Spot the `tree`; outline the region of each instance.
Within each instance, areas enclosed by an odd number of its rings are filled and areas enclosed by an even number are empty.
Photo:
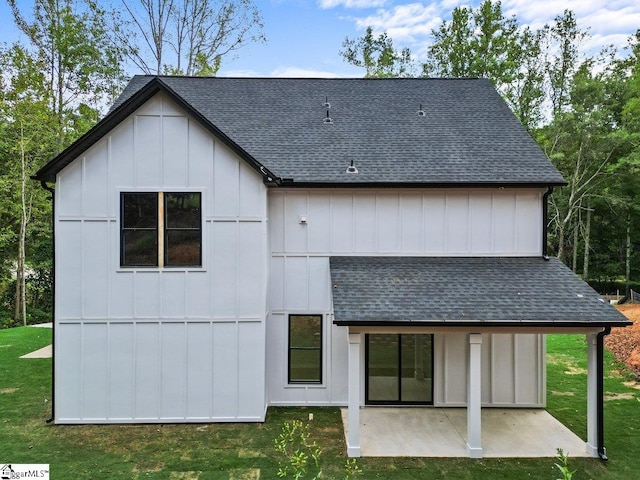
[[[49,159],[57,142],[55,132],[49,125],[56,124],[56,115],[50,110],[48,102],[48,85],[42,71],[43,65],[35,59],[21,46],[15,45],[9,49],[0,52],[0,63],[8,81],[2,85],[2,94],[0,98],[0,116],[3,128],[0,144],[0,163],[2,170],[0,181],[6,196],[0,207],[0,215],[10,240],[7,258],[14,259],[15,275],[14,311],[13,318],[15,323],[27,324],[27,272],[32,269],[27,266],[27,258],[32,222],[48,225],[50,206],[42,190],[29,179],[36,169]],[[18,250],[12,252],[12,246]]]
[[[555,17],[552,27],[545,26],[545,31],[547,35],[547,50],[546,69],[550,91],[550,98],[553,108],[553,114],[557,113],[569,104],[570,83],[576,69],[580,64],[579,54],[581,43],[588,37],[588,33],[579,28],[572,10],[565,10],[563,14]]]
[[[521,29],[515,16],[507,17],[503,14],[500,1],[494,3],[490,0],[484,0],[475,11],[470,7],[457,7],[453,10],[451,21],[443,21],[438,29],[432,30],[434,41],[428,50],[428,60],[423,65],[423,74],[430,76],[457,77],[482,77],[490,79],[525,126],[529,129],[541,119],[540,110],[544,96],[543,83],[543,72],[541,58],[541,34],[527,28]]]
[[[372,27],[367,27],[365,35],[356,39],[344,38],[343,49],[340,54],[348,63],[365,69],[365,77],[402,77],[411,76],[412,64],[410,49],[406,48],[400,51],[395,50],[392,39],[385,32],[375,37]]]
[[[618,154],[619,142],[613,134],[615,130],[614,117],[608,107],[610,103],[605,85],[608,73],[603,71],[597,73],[592,59],[580,65],[570,82],[569,103],[565,110],[556,112],[552,122],[539,131],[538,140],[545,152],[568,181],[568,185],[553,195],[550,201],[553,214],[552,221],[557,244],[557,254],[560,259],[569,264],[569,247],[573,247],[573,268],[577,269],[578,242],[580,237],[590,238],[590,232],[585,230],[583,219],[591,218],[585,214],[592,210],[592,199],[605,197],[605,185],[611,165],[615,163]],[[573,232],[573,242],[569,239]]]
[[[79,116],[89,116],[88,124],[94,124],[98,119],[100,110],[105,108],[122,89],[124,77],[121,68],[122,51],[111,42],[104,12],[91,0],[80,4],[72,0],[36,0],[31,15],[23,13],[16,0],[8,0],[16,24],[30,43],[29,51],[42,66],[42,73],[46,79],[48,90],[42,94],[48,99],[51,110],[56,114],[59,139],[57,151],[83,133],[74,122]]]
[[[2,304],[7,309],[9,301],[13,304],[14,321],[27,322],[27,317],[36,304],[50,308],[50,299],[43,298],[51,289],[52,262],[50,244],[51,235],[49,194],[29,179],[35,171],[88,129],[97,121],[100,112],[120,90],[123,81],[120,65],[120,50],[111,43],[103,11],[92,1],[83,3],[72,0],[36,0],[31,13],[22,12],[16,0],[8,0],[16,24],[27,40],[27,46],[15,44],[0,51],[1,88],[0,97],[0,189],[6,194],[0,207],[0,216],[3,225],[0,236],[4,265],[15,272],[15,281],[5,276],[0,283],[6,287],[9,282],[15,286],[13,297],[5,287]],[[7,275],[7,267],[0,272]]]
[[[126,46],[128,58],[146,74],[215,75],[221,66],[222,60],[247,44],[253,42],[262,42],[266,40],[262,32],[263,26],[260,12],[251,0],[184,0],[180,2],[173,0],[138,0],[134,2],[122,0],[122,4],[126,13],[124,21],[117,16],[114,25],[114,32],[119,42]]]
[[[610,188],[610,194],[616,207],[616,215],[624,221],[624,249],[625,281],[626,293],[629,293],[631,278],[631,269],[634,240],[639,239],[637,230],[640,223],[640,194],[637,187],[640,183],[640,29],[630,38],[628,48],[630,54],[627,58],[615,62],[610,89],[617,93],[616,98],[618,102],[611,102],[619,108],[618,113],[614,118],[617,128],[614,134],[619,144],[620,157],[610,170],[615,179]]]

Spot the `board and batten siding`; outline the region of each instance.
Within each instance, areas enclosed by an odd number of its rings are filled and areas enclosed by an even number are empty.
[[[269,284],[270,317],[267,326],[267,360],[269,403],[275,405],[318,404],[345,405],[347,400],[347,328],[333,326],[329,264],[329,255],[400,256],[538,256],[542,254],[542,213],[543,189],[497,189],[347,189],[271,189],[268,194],[269,234],[271,257]],[[532,334],[507,335],[488,337],[483,345],[484,356],[495,361],[483,361],[483,403],[496,406],[544,406],[544,357],[539,353],[544,344],[544,336]],[[293,313],[324,314],[323,385],[287,385],[287,316]],[[458,343],[465,335],[436,334],[434,340],[434,405],[460,405],[461,395],[466,393],[466,346]],[[508,374],[512,381],[503,382],[500,376]],[[501,356],[504,351],[515,352],[510,356]]]
[[[66,423],[263,421],[266,407],[265,353],[266,282],[268,259],[266,209],[266,188],[257,173],[165,96],[159,93],[58,174],[56,186],[56,343],[55,422]],[[202,268],[120,268],[120,193],[124,191],[202,192]]]

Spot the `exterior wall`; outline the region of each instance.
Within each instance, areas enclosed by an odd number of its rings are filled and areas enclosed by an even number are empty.
[[[542,198],[545,191],[538,189],[521,190],[509,189],[482,190],[432,189],[398,191],[357,189],[321,190],[278,189],[269,191],[269,234],[271,254],[269,285],[270,316],[267,325],[267,378],[270,404],[347,404],[347,328],[333,326],[329,264],[329,255],[486,256],[538,256],[542,254]],[[483,377],[488,380],[484,401],[488,405],[542,405],[540,381],[544,375],[544,358],[528,354],[543,345],[543,337],[538,335],[495,335],[482,347],[486,357],[497,360],[483,362]],[[322,385],[287,385],[287,316],[292,313],[324,314],[324,380]],[[466,384],[466,350],[455,351],[453,347],[459,339],[454,335],[436,335],[434,403],[438,405],[458,405]],[[501,358],[505,345],[521,346],[516,356]],[[510,370],[515,381],[501,385],[498,376]]]
[[[545,359],[546,352],[545,335],[527,334],[482,334],[482,371],[481,376],[482,406],[509,407],[544,407],[546,402]],[[435,334],[434,339],[434,406],[465,406],[467,402],[467,377],[468,367],[467,362],[469,346],[468,335],[464,333],[456,334]]]
[[[267,254],[266,223],[266,189],[257,173],[163,95],[156,96],[60,173],[56,187],[56,394],[55,417],[56,423],[250,421],[262,421],[265,413],[265,333]],[[202,268],[120,268],[120,191],[202,191]]]

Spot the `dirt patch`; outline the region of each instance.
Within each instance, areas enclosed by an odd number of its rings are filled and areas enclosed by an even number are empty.
[[[605,337],[605,345],[619,361],[624,362],[640,379],[640,305],[635,304],[617,306],[616,308],[630,320],[634,322],[632,326],[621,328],[613,328],[611,334]]]
[[[557,355],[548,355],[547,359],[548,363],[554,364],[561,365],[566,369],[564,373],[568,375],[587,375],[587,370],[583,368],[577,366],[574,358],[568,355],[559,354]]]
[[[230,470],[229,475],[230,480],[260,480],[260,469],[254,468],[250,468],[248,469],[236,469]]]
[[[0,394],[9,394],[14,393],[20,389],[18,388],[2,388],[4,389],[0,389]]]
[[[572,392],[565,392],[555,391],[551,391],[551,394],[557,396],[574,396],[574,393]]]
[[[604,401],[619,400],[630,400],[635,398],[635,395],[632,393],[607,393],[608,394],[604,395]]]
[[[257,458],[266,457],[266,455],[260,451],[258,450],[253,450],[245,448],[240,448],[238,452],[239,459],[240,458]]]
[[[187,472],[171,472],[169,479],[174,480],[197,480],[199,479],[202,472],[194,472],[191,471]]]

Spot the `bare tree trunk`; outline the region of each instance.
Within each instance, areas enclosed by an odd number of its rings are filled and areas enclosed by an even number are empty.
[[[18,243],[18,255],[16,273],[16,292],[15,301],[14,320],[17,324],[21,318],[23,325],[27,326],[26,305],[26,294],[25,253],[27,214],[26,189],[26,172],[24,140],[24,132],[21,125],[20,155],[21,165],[20,192],[21,204],[21,212]]]
[[[630,212],[628,212],[626,222],[626,254],[625,265],[626,269],[625,274],[625,285],[626,295],[629,296],[630,292],[630,282],[631,260],[631,217]]]
[[[20,300],[22,296],[21,292],[22,284],[21,272],[23,271],[22,267],[20,263],[22,256],[21,248],[22,246],[21,242],[19,242],[18,247],[18,258],[16,266],[16,283],[14,305],[14,322],[16,323],[20,322],[21,310],[21,304]]]
[[[580,220],[579,215],[576,219],[574,228],[573,237],[573,244],[572,267],[573,272],[577,272],[578,247],[579,241],[579,234]]]
[[[592,211],[590,205],[590,201],[587,204],[587,214],[585,230],[584,237],[584,245],[583,268],[583,280],[588,282],[589,276],[589,271],[590,249],[590,235],[591,219]]]

